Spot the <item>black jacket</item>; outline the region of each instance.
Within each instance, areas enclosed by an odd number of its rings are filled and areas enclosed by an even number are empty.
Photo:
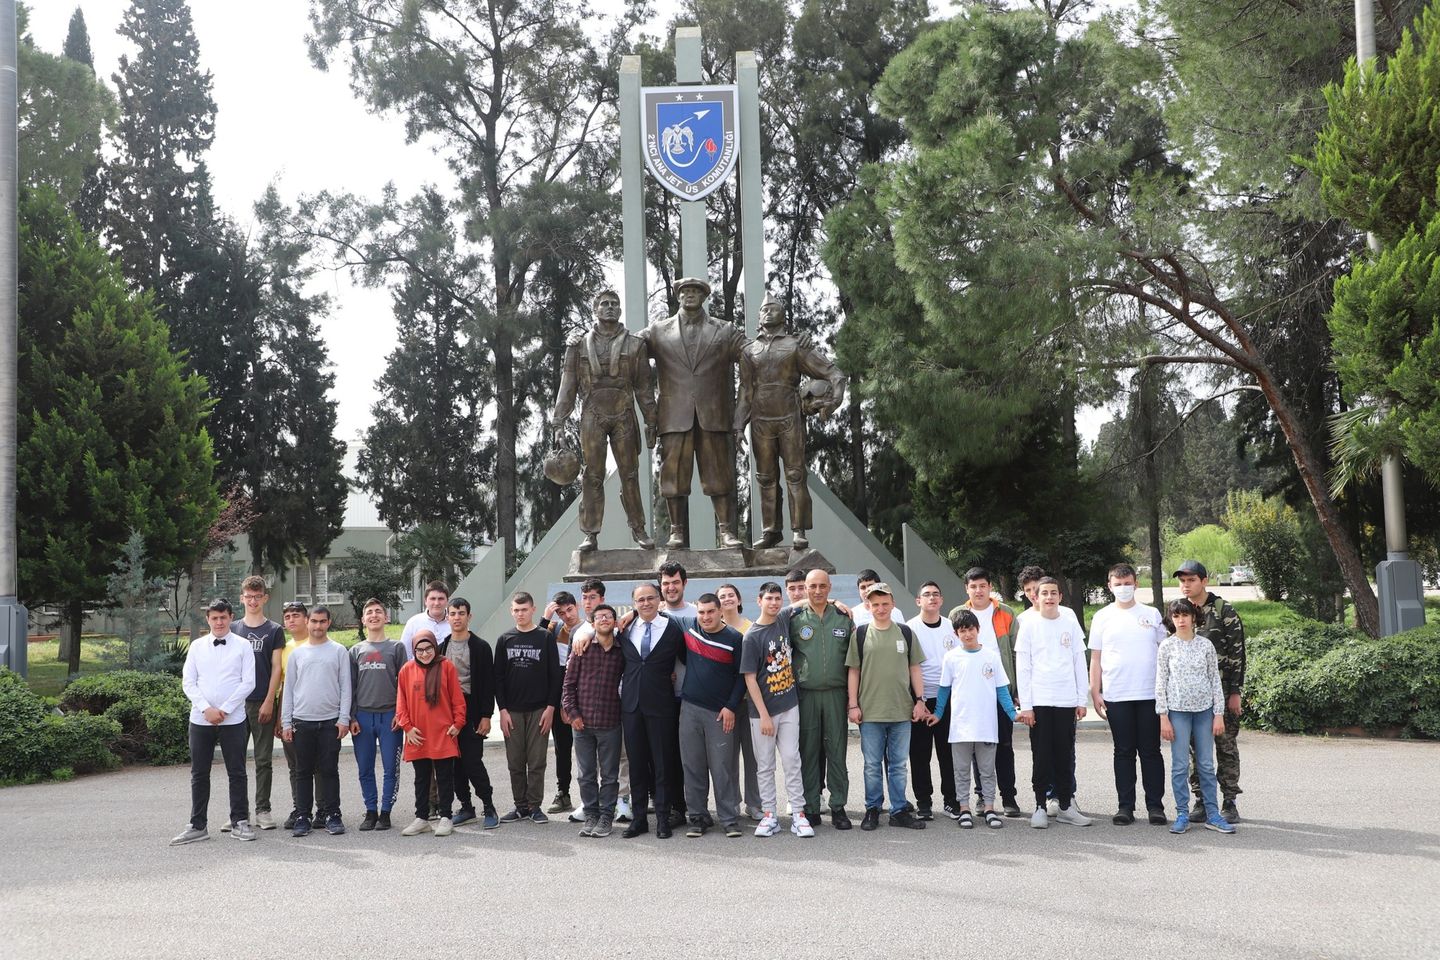
[[[679,713],[672,679],[677,658],[683,659],[685,654],[683,632],[679,624],[662,614],[653,623],[662,628],[657,635],[653,633],[650,657],[642,660],[630,637],[633,632],[638,639],[645,626],[638,618],[625,630],[617,632],[617,641],[621,647],[624,658],[621,693],[621,709],[623,713],[637,713],[653,717],[675,717]]]
[[[473,729],[477,728],[481,719],[493,717],[494,710],[494,677],[493,655],[488,643],[471,631],[468,641],[470,664],[471,692],[465,696],[467,724]],[[442,641],[438,648],[440,657],[444,657],[452,638]]]

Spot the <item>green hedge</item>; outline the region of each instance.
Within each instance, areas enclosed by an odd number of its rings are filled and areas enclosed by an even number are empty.
[[[77,678],[62,693],[60,704],[67,711],[103,716],[115,722],[121,731],[114,750],[127,762],[142,761],[159,764],[188,762],[188,722],[190,704],[183,692],[180,678],[167,674],[132,671],[115,671]]]
[[[1306,621],[1266,631],[1249,640],[1244,714],[1247,725],[1276,731],[1312,733],[1334,728],[1359,727],[1376,734],[1398,733],[1406,737],[1440,738],[1440,625],[1429,625],[1390,638],[1374,639],[1347,627]]]
[[[0,782],[30,782],[54,778],[64,779],[75,774],[113,768],[121,762],[112,749],[121,734],[120,725],[113,719],[84,713],[56,714],[16,673],[0,669]]]

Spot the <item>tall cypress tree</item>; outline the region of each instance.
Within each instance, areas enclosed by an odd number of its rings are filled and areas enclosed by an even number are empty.
[[[63,56],[89,67],[94,73],[94,60],[83,10],[77,6],[72,14],[68,26],[67,34],[62,51]]]

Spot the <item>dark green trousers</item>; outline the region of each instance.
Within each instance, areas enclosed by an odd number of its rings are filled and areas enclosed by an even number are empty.
[[[799,745],[806,814],[813,819],[821,813],[822,786],[829,785],[829,809],[843,809],[846,805],[849,784],[846,756],[848,742],[847,691],[843,689],[812,691],[801,689],[799,693],[800,732]]]

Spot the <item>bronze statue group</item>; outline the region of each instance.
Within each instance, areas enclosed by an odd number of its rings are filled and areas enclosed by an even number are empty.
[[[1146,821],[1183,834],[1192,823],[1230,834],[1239,818],[1238,721],[1245,666],[1244,630],[1232,606],[1210,591],[1204,566],[1189,560],[1175,572],[1185,595],[1160,611],[1135,601],[1136,570],[1120,563],[1108,575],[1114,601],[1095,613],[1088,638],[1053,578],[1030,566],[1019,575],[1028,608],[1019,613],[993,596],[994,577],[978,567],[965,574],[967,601],[945,612],[940,586],[930,581],[905,598],[869,570],[858,576],[863,605],[852,610],[832,600],[829,573],[797,569],[746,598],[730,583],[687,602],[684,567],[667,562],[616,608],[599,579],[556,594],[539,616],[530,593],[511,597],[513,626],[491,645],[470,631],[470,605],[435,581],[398,641],[386,638],[387,612],[377,600],[363,606],[364,639],[348,649],[330,637],[328,609],[286,602],[281,626],[265,618],[266,584],[257,576],[242,584],[243,618],[221,599],[207,609],[210,632],[190,644],[182,682],[190,700],[191,816],[175,845],[207,839],[211,768],[218,743],[229,779],[228,833],[243,841],[280,825],[271,814],[271,757],[278,736],[289,768],[292,811],[282,825],[295,836],[344,833],[338,760],[345,737],[352,739],[367,832],[391,829],[402,761],[414,766],[414,817],[402,834],[446,836],[462,825],[490,829],[567,814],[585,838],[649,835],[664,840],[683,827],[686,836],[769,837],[781,831],[783,790],[792,834],[812,838],[826,815],[834,830],[850,830],[850,727],[858,728],[863,764],[861,829],[924,829],[936,816],[932,758],[939,770],[940,813],[963,829],[1003,827],[1007,818],[1027,818],[1033,828],[1094,823],[1078,808],[1075,766],[1077,723],[1092,708],[1108,722],[1114,744],[1115,826]],[[503,744],[513,806],[500,814],[483,755],[496,726]],[[1029,730],[1033,805],[1018,793],[1012,735],[1017,721]],[[1173,819],[1166,814],[1162,742],[1169,742]],[[254,817],[250,813],[246,750],[254,742]],[[552,752],[558,794],[543,807]]]

